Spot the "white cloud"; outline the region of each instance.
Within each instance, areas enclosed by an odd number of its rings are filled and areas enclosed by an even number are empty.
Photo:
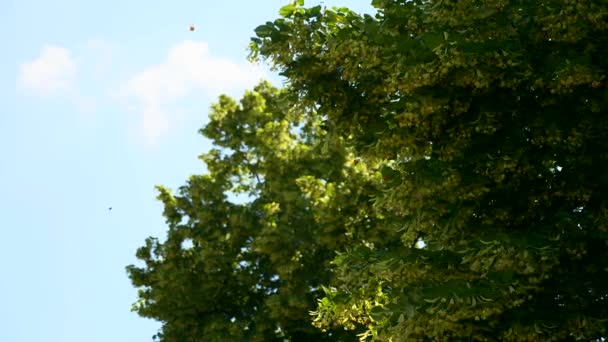
[[[134,100],[137,110],[142,115],[142,124],[141,128],[148,143],[155,143],[161,136],[167,132],[172,121],[172,117],[167,113],[167,107],[176,100],[184,98],[197,89],[208,96],[215,96],[220,93],[244,89],[257,83],[264,75],[263,70],[246,62],[237,63],[230,60],[211,56],[207,43],[201,42],[185,41],[169,49],[167,60],[160,64],[151,66],[130,78],[120,87],[119,96]]]
[[[49,95],[72,90],[72,83],[75,77],[77,70],[76,62],[71,55],[69,50],[64,48],[50,45],[46,45],[42,49],[40,56],[32,61],[22,63],[20,67],[18,81],[18,86],[23,89],[41,95]]]

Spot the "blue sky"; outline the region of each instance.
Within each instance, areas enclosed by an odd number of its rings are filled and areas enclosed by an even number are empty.
[[[3,0],[0,16],[0,42],[4,49],[0,56],[0,215],[0,341],[13,342],[48,341],[75,342],[116,341],[149,341],[160,325],[130,312],[130,306],[136,299],[136,292],[127,278],[124,267],[135,262],[134,253],[147,236],[164,237],[166,228],[161,213],[163,208],[155,199],[154,185],[163,184],[174,189],[183,184],[189,175],[205,172],[197,156],[211,147],[196,131],[205,124],[210,105],[221,92],[238,96],[262,78],[278,81],[277,76],[247,62],[245,48],[255,27],[278,16],[278,10],[287,0],[244,1],[149,1]],[[347,6],[355,10],[371,12],[370,0],[325,0],[326,6]],[[194,32],[187,31],[190,24],[197,25]],[[319,2],[307,1],[308,6]]]

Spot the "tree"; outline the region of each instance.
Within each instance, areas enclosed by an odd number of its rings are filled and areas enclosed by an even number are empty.
[[[345,341],[361,338],[380,341],[455,340],[495,341],[562,340],[597,340],[606,335],[608,316],[608,217],[608,135],[606,71],[608,66],[608,5],[604,1],[442,0],[373,0],[377,15],[359,15],[347,9],[303,8],[301,0],[281,8],[281,18],[258,27],[251,46],[251,58],[267,60],[288,79],[286,87],[280,91],[263,82],[238,103],[224,96],[213,106],[209,124],[200,131],[218,147],[201,157],[207,165],[207,174],[191,177],[176,195],[159,186],[169,230],[165,241],[149,238],[136,254],[146,265],[127,269],[141,299],[133,307],[140,315],[163,321],[160,341],[284,340]],[[231,194],[247,195],[247,199],[236,202]]]
[[[606,82],[608,43],[608,5],[605,1],[439,0],[374,0],[377,16],[359,15],[345,9],[325,11],[320,7],[304,8],[294,5],[283,7],[284,17],[258,27],[251,46],[252,57],[269,60],[286,78],[300,108],[316,108],[331,133],[340,136],[364,163],[377,166],[384,178],[373,204],[374,230],[361,229],[361,240],[350,239],[333,262],[336,266],[330,290],[315,311],[315,326],[325,328],[364,324],[368,335],[383,340],[593,340],[605,336],[608,319],[608,152],[608,90]],[[366,237],[375,238],[382,231],[383,243],[370,245]]]
[[[201,156],[207,167],[207,175],[192,176],[176,195],[164,187],[158,187],[169,231],[165,242],[150,237],[137,252],[137,257],[146,263],[144,267],[128,266],[127,270],[134,285],[139,288],[139,300],[132,308],[142,316],[163,321],[162,331],[155,337],[162,341],[270,341],[277,340],[346,341],[355,339],[354,334],[343,329],[322,331],[312,326],[309,312],[323,295],[322,285],[329,283],[332,276],[329,264],[341,244],[345,243],[348,227],[357,224],[335,211],[372,210],[365,190],[367,182],[365,169],[353,165],[352,156],[337,138],[329,145],[318,138],[325,133],[312,111],[305,117],[294,109],[285,90],[281,91],[264,82],[245,94],[239,103],[223,95],[213,107],[210,121],[200,132],[211,139],[217,148]],[[240,195],[244,200],[236,201],[234,195]],[[331,190],[328,184],[339,184]],[[333,202],[341,204],[337,210]]]

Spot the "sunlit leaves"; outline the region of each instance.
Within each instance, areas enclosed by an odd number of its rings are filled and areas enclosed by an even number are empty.
[[[317,290],[331,278],[331,262],[335,248],[345,242],[343,218],[338,217],[341,210],[350,210],[356,218],[362,198],[348,196],[359,191],[355,187],[366,183],[364,172],[345,172],[345,157],[350,154],[340,142],[319,139],[327,133],[318,127],[315,111],[308,112],[302,129],[303,113],[290,101],[287,93],[262,82],[238,101],[222,95],[212,107],[209,122],[200,132],[212,140],[216,147],[199,157],[207,166],[207,174],[191,176],[175,193],[161,186],[157,187],[169,229],[165,241],[149,238],[135,255],[145,263],[144,267],[129,266],[127,270],[134,285],[140,289],[140,299],[132,308],[141,315],[163,321],[160,341],[233,340],[271,340],[281,338],[331,339],[340,335],[343,340],[356,339],[355,334],[340,329],[323,332],[314,328],[309,314],[322,294]],[[247,199],[234,200],[231,194],[246,193]],[[354,183],[346,185],[347,178]]]
[[[533,3],[521,1],[372,1],[379,12],[376,16],[360,16],[344,9],[309,10],[274,21],[278,35],[260,37],[255,50],[286,76],[299,107],[316,109],[331,134],[340,137],[367,169],[375,187],[368,192],[372,210],[350,219],[357,228],[337,258],[333,286],[346,297],[338,301],[330,294],[320,302],[314,323],[321,328],[342,324],[347,330],[355,317],[360,317],[358,291],[367,289],[367,279],[383,279],[394,316],[383,324],[365,322],[368,337],[403,339],[499,339],[515,340],[563,338],[574,330],[576,335],[597,338],[605,329],[579,330],[580,320],[596,325],[608,318],[608,312],[591,303],[606,303],[608,288],[600,283],[608,276],[600,271],[608,261],[598,248],[607,240],[604,223],[607,159],[607,119],[599,114],[606,111],[605,81],[607,34],[607,4],[591,1]],[[309,198],[317,198],[314,210],[339,207],[339,198],[325,195],[330,184],[309,176],[298,183]],[[338,309],[343,301],[353,309]],[[587,282],[567,282],[573,277]],[[415,248],[421,240],[425,247]]]

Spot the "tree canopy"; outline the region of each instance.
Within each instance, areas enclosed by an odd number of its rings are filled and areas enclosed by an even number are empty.
[[[477,341],[598,340],[608,333],[608,197],[608,89],[606,82],[608,43],[608,3],[602,0],[551,0],[534,2],[519,0],[374,0],[375,16],[357,14],[345,8],[304,7],[301,0],[280,9],[280,18],[257,27],[250,48],[252,59],[265,60],[288,79],[280,91],[263,81],[238,102],[223,95],[212,108],[209,123],[200,131],[218,147],[200,157],[207,165],[207,173],[191,177],[175,194],[163,187],[158,188],[169,230],[164,242],[152,237],[136,253],[145,266],[128,266],[128,273],[141,298],[132,308],[141,315],[164,322],[158,337],[161,341],[287,340],[342,341],[473,340]]]

